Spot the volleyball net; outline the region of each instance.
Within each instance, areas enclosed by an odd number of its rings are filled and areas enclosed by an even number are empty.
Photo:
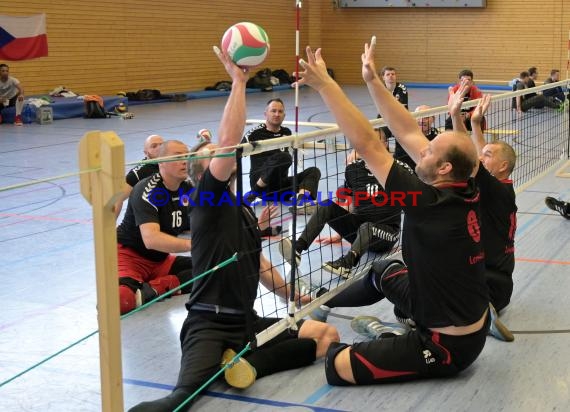
[[[347,253],[351,242],[345,241],[325,244],[316,240],[302,253],[300,265],[294,270],[280,251],[279,245],[284,237],[296,241],[313,216],[291,213],[292,200],[280,194],[265,201],[277,207],[279,213],[268,222],[273,227],[281,226],[281,232],[262,237],[262,251],[283,276],[296,290],[314,297],[309,304],[301,305],[297,302],[277,297],[270,288],[259,287],[255,308],[259,316],[283,318],[280,322],[257,335],[255,345],[261,346],[283,331],[294,326],[295,322],[308,316],[310,312],[366,274],[373,262],[399,253],[399,240],[386,252],[366,252],[348,276],[340,276],[327,270],[323,264],[337,259]],[[16,246],[6,250],[6,268],[16,273],[25,262],[11,259],[23,250],[35,250],[53,256],[55,261],[77,266],[82,275],[86,272],[94,272],[94,263],[99,257],[88,259],[75,253],[73,248],[94,240],[81,229],[91,225],[90,210],[79,196],[79,176],[90,176],[101,171],[100,167],[84,168],[81,172],[52,177],[36,176],[35,181],[2,187],[0,193],[4,207],[4,223],[7,228],[23,219],[23,214],[30,215],[28,227],[10,235],[10,239],[16,239],[28,233],[50,233],[50,241]],[[570,139],[570,114],[567,103],[553,107],[539,102],[522,113],[513,110],[513,99],[533,93],[542,93],[555,87],[568,87],[567,82],[559,82],[531,89],[494,95],[486,120],[485,136],[488,142],[502,140],[510,144],[517,154],[517,163],[512,176],[515,189],[519,192],[542,176],[569,159]],[[321,172],[318,188],[318,203],[338,202],[338,189],[345,185],[345,172],[352,150],[348,141],[336,125],[332,124],[313,124],[314,130],[253,145],[245,144],[237,146],[236,159],[241,165],[241,193],[249,192],[251,156],[273,149],[297,151],[297,168],[299,172],[316,166]],[[48,344],[44,344],[44,350],[54,354],[44,358],[34,352],[33,346],[15,341],[5,348],[7,352],[26,351],[26,360],[30,362],[30,368],[19,372],[16,364],[4,369],[0,386],[11,385],[16,379],[90,340],[99,331],[91,332],[82,327],[64,329],[69,331]],[[446,107],[439,107],[411,114],[418,119],[429,118],[436,130],[443,132],[448,114]],[[57,287],[58,282],[78,288],[84,287],[80,277],[64,279],[56,275],[50,278],[50,286]],[[54,209],[50,219],[34,220],[34,206],[47,204]],[[81,210],[75,218],[57,207],[57,202],[65,198],[75,201],[69,210]],[[41,270],[28,274],[29,282],[39,286],[45,281]],[[319,235],[325,238],[337,234],[327,223]],[[259,216],[264,206],[263,198],[254,201],[254,210]],[[144,309],[132,316],[150,316],[153,307]],[[58,236],[51,229],[58,224],[67,232]],[[37,342],[39,337],[32,338],[32,330],[26,330],[26,341]],[[384,126],[383,119],[370,119],[375,128]],[[106,334],[100,337],[99,346],[106,340],[120,338]],[[52,241],[58,241],[62,246],[55,250],[49,247]],[[212,268],[203,276],[216,276],[216,268]],[[395,149],[395,139],[388,139],[390,151]],[[113,376],[112,383],[122,382],[122,375]],[[22,202],[34,192],[33,202]],[[463,105],[466,110],[477,103],[468,102]],[[219,263],[226,265],[234,264],[231,256],[228,261]],[[114,235],[114,224],[105,233]],[[23,203],[30,209],[24,212],[21,208]],[[117,385],[109,385],[115,392]],[[92,297],[93,290],[85,291]],[[53,270],[57,275],[57,263]],[[103,309],[99,300],[99,312]],[[34,184],[34,191],[28,190]]]

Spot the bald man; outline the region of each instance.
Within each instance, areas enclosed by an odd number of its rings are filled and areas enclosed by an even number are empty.
[[[117,219],[121,212],[124,201],[128,198],[134,186],[141,180],[159,171],[158,163],[144,163],[136,166],[128,172],[125,179],[126,183],[120,198],[115,205],[115,216]],[[145,141],[143,151],[145,156],[142,160],[144,161],[157,158],[164,140],[160,135],[149,135]]]
[[[475,361],[484,347],[489,326],[488,317],[489,297],[484,275],[483,254],[479,225],[479,194],[471,176],[478,162],[476,150],[469,137],[465,133],[445,132],[429,142],[409,112],[395,100],[378,77],[374,63],[375,37],[372,44],[365,46],[362,56],[362,74],[377,109],[403,147],[416,163],[416,177],[390,155],[385,146],[375,136],[375,132],[365,116],[348,98],[340,87],[327,73],[320,49],[315,52],[307,48],[308,62],[300,61],[303,70],[299,84],[308,84],[319,93],[341,129],[389,195],[418,192],[416,200],[405,196],[403,208],[405,215],[403,227],[402,254],[406,264],[395,259],[376,262],[371,271],[330,300],[337,306],[369,305],[386,298],[417,323],[417,328],[404,334],[391,333],[385,337],[386,326],[369,317],[352,319],[351,325],[357,332],[382,339],[352,344],[331,343],[325,359],[325,375],[330,385],[363,385],[428,378],[451,377],[465,369]]]
[[[188,181],[186,158],[189,152],[188,147],[183,142],[171,140],[161,143],[159,152],[151,155],[158,157],[180,156],[180,160],[159,163],[157,172],[143,179],[133,187],[123,221],[117,228],[118,265],[120,305],[121,314],[125,314],[147,302],[183,284],[191,278],[192,262],[191,257],[174,255],[191,251],[191,239],[179,236],[190,230],[188,215],[190,207],[189,202],[183,200],[179,193],[188,193],[191,187]],[[182,292],[189,292],[192,287],[188,287]]]

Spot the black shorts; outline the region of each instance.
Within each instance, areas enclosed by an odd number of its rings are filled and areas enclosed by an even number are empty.
[[[358,343],[352,346],[350,356],[353,374],[357,385],[363,385],[390,382],[396,382],[417,379],[453,376],[468,367],[476,359],[483,349],[487,336],[489,320],[480,331],[468,335],[460,336],[445,335],[424,329],[416,329],[404,335],[384,338],[375,341]]]

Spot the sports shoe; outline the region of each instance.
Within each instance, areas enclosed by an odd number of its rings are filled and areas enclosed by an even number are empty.
[[[347,254],[334,261],[330,261],[323,264],[322,268],[331,273],[335,274],[344,278],[349,278],[352,270],[357,264],[358,260],[354,254],[350,250]]]
[[[324,305],[321,305],[309,313],[309,317],[314,320],[326,323],[331,310],[328,306]]]
[[[567,202],[562,201],[556,199],[552,197],[546,197],[545,199],[545,203],[548,208],[559,213],[564,217],[567,219],[570,219],[570,208]]]
[[[278,249],[280,253],[287,262],[291,265],[292,261],[291,260],[291,253],[293,249],[291,239],[287,238],[282,238],[279,242]],[[299,252],[295,252],[296,267],[299,267],[301,263],[301,256]]]
[[[135,293],[135,303],[137,308],[150,301],[156,298],[158,295],[157,291],[151,287],[149,283],[143,282],[141,288],[137,289]]]
[[[514,336],[510,330],[499,320],[498,315],[495,309],[492,304],[489,304],[490,320],[490,324],[489,335],[490,335],[499,340],[507,342],[510,342],[514,341]]]
[[[299,195],[296,201],[297,205],[296,212],[297,215],[311,215],[315,213],[317,206],[316,201],[312,201],[303,195]],[[294,206],[290,206],[289,210],[292,215],[295,211]]]
[[[17,126],[21,126],[23,125],[23,121],[22,120],[21,115],[17,115],[15,118],[15,120],[14,125]]]
[[[227,383],[231,386],[236,388],[243,389],[250,387],[256,381],[256,370],[249,362],[242,357],[234,360],[236,353],[233,349],[226,349],[222,356],[221,366],[229,365],[224,372],[224,376]]]
[[[351,327],[355,332],[368,338],[374,340],[384,337],[383,335],[403,335],[407,332],[404,328],[383,324],[377,317],[369,316],[357,316],[352,319],[351,323]]]
[[[394,314],[398,322],[408,329],[414,329],[416,328],[416,324],[414,320],[408,317],[400,310],[395,306],[394,307]]]
[[[266,237],[275,236],[281,233],[282,231],[282,226],[268,226],[267,228],[260,232],[261,237]]]

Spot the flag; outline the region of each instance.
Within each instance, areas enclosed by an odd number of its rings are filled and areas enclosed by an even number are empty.
[[[48,50],[46,30],[46,14],[39,14],[37,15],[20,17],[0,15],[0,60],[26,60],[40,57],[44,57],[48,55]]]

